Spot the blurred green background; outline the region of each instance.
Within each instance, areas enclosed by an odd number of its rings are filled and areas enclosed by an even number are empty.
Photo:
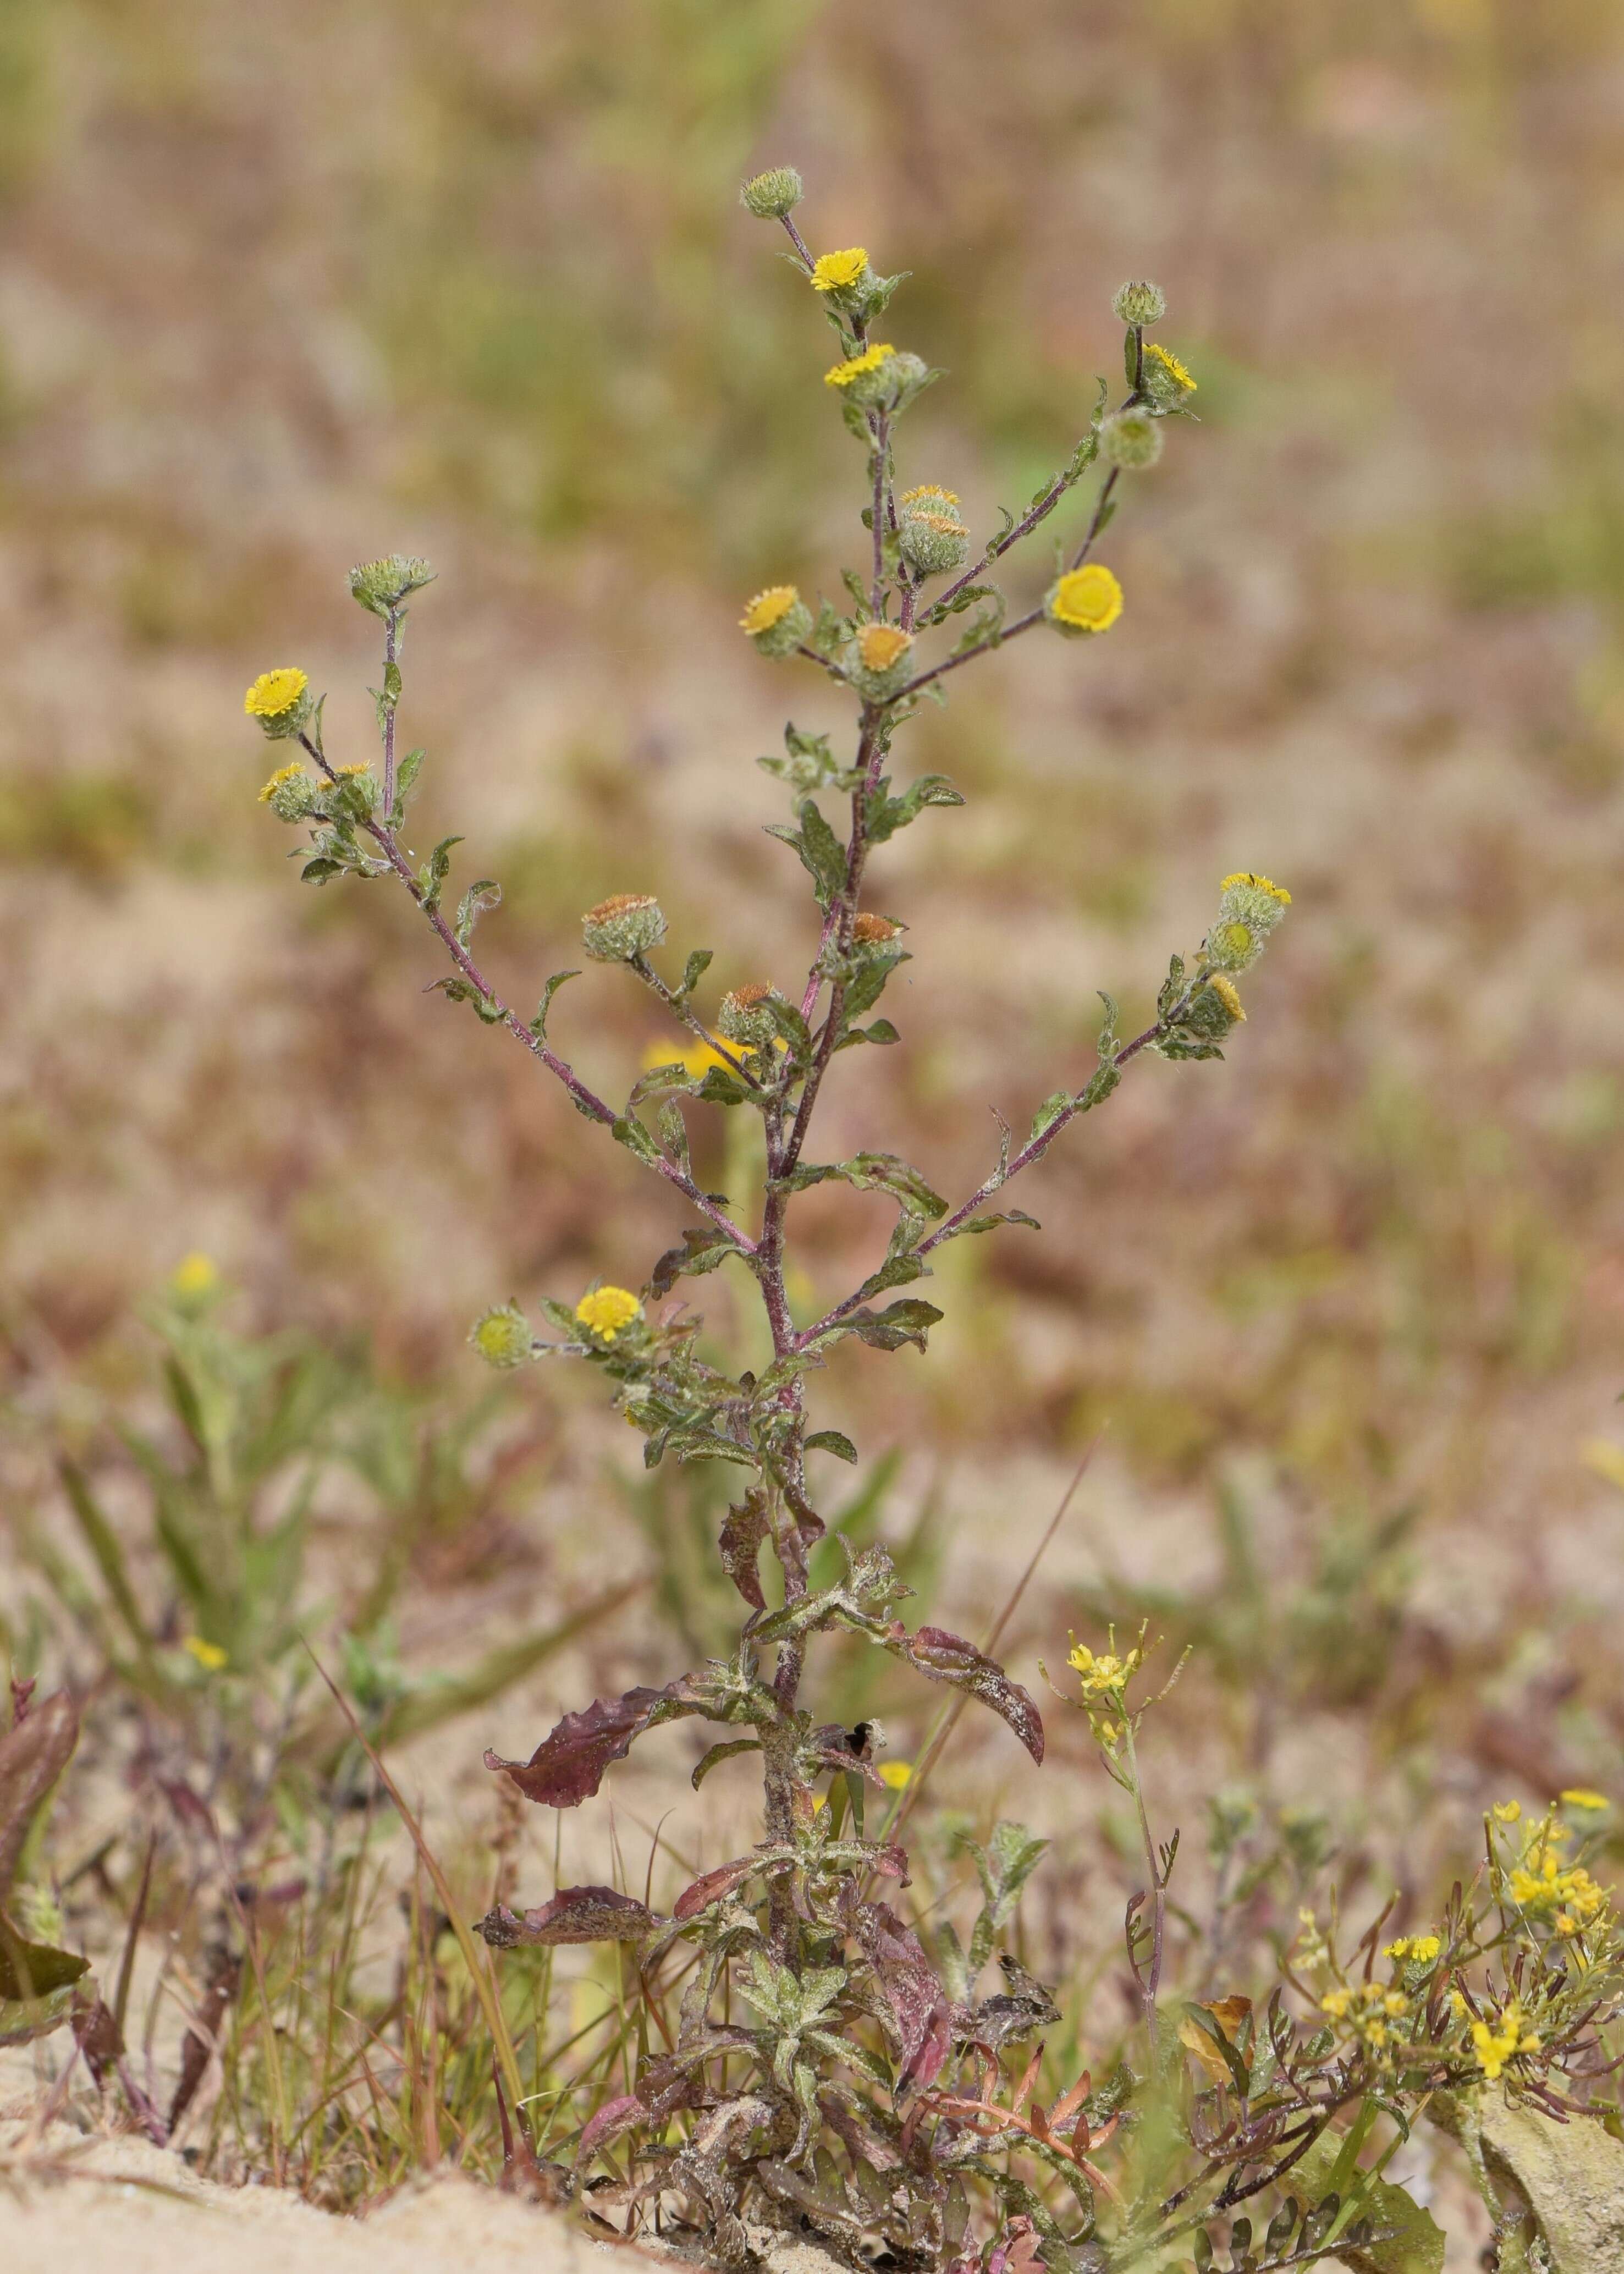
[[[578,954],[578,912],[609,890],[659,890],[679,942],[714,945],[718,983],[802,971],[815,935],[757,754],[838,717],[818,682],[746,651],[738,602],[767,580],[831,590],[860,547],[861,461],[820,381],[830,335],[736,185],[768,162],[801,167],[808,237],[910,270],[888,332],[949,369],[906,428],[902,474],[952,485],[981,529],[1064,460],[1120,348],[1109,297],[1124,275],[1158,278],[1199,410],[1109,534],[1128,609],[1097,648],[1034,637],[957,681],[906,753],[967,794],[893,848],[879,903],[912,927],[897,1051],[856,1053],[831,1090],[831,1145],[891,1145],[958,1196],[996,1157],[996,1127],[1089,1065],[1100,986],[1138,1023],[1171,948],[1196,945],[1226,870],[1262,868],[1295,894],[1225,1066],[1145,1066],[1020,1194],[1045,1226],[948,1250],[930,1359],[842,1353],[824,1412],[958,1512],[955,1586],[975,1601],[1032,1540],[1078,1452],[1103,1427],[1086,1520],[1033,1616],[1047,1646],[1102,1569],[1219,1586],[1214,1487],[1244,1476],[1265,1562],[1312,1590],[1350,1537],[1364,1586],[1399,1517],[1410,1523],[1395,1728],[1421,1683],[1468,1676],[1447,1735],[1473,1774],[1602,1769],[1624,1726],[1624,1500],[1605,1472],[1624,1353],[1624,19],[1610,1],[899,0],[882,11],[831,0],[10,0],[0,16],[0,856],[8,915],[0,1052],[0,1332],[12,1505],[46,1489],[50,1444],[151,1371],[133,1304],[190,1249],[215,1256],[252,1322],[370,1339],[387,1377],[475,1394],[465,1324],[486,1301],[641,1278],[680,1223],[657,1183],[588,1132],[522,1054],[422,989],[438,970],[423,928],[380,893],[301,892],[255,794],[267,763],[240,695],[259,668],[297,661],[324,687],[335,756],[369,749],[372,629],[344,594],[349,562],[391,549],[429,553],[442,579],[413,612],[404,732],[431,751],[417,824],[425,841],[454,829],[508,895],[480,941],[518,1000]],[[600,1502],[606,1434],[586,1386],[548,1373],[523,1392],[552,1465],[532,1524]],[[658,1028],[616,974],[597,969],[560,999],[554,1030],[591,1080],[623,1096]],[[841,1293],[883,1243],[887,1211],[819,1192],[802,1202],[811,1286]],[[1304,1615],[1324,1669],[1346,1654],[1346,1628]],[[1047,557],[1014,557],[1011,591],[1041,590]]]

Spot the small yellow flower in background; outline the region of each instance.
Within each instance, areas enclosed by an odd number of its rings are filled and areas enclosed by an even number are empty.
[[[1221,892],[1238,888],[1266,893],[1283,906],[1290,905],[1292,896],[1289,891],[1265,876],[1252,872],[1234,872],[1222,881]]]
[[[244,698],[244,712],[251,716],[275,719],[293,709],[308,684],[307,674],[297,667],[279,667],[260,674],[247,690]]]
[[[1334,2019],[1346,2018],[1351,2003],[1351,1994],[1347,1989],[1338,1988],[1326,1992],[1320,2001],[1320,2010]]]
[[[856,634],[856,644],[864,670],[878,674],[888,672],[906,654],[914,644],[912,636],[895,625],[871,621],[862,626]]]
[[[1583,1464],[1595,1473],[1624,1490],[1624,1449],[1612,1441],[1598,1437],[1585,1441],[1580,1447],[1580,1457]]]
[[[575,1306],[575,1317],[589,1332],[605,1343],[613,1344],[624,1330],[642,1318],[642,1305],[635,1295],[622,1288],[608,1285],[590,1291]]]
[[[206,1672],[218,1672],[228,1664],[228,1653],[224,1649],[193,1633],[183,1638],[182,1646]]]
[[[691,1078],[700,1079],[713,1067],[727,1068],[730,1063],[714,1045],[695,1037],[680,1044],[653,1042],[645,1046],[642,1062],[645,1073],[664,1065],[680,1065]]]
[[[1198,382],[1177,358],[1158,343],[1146,343],[1143,352],[1146,379],[1152,391],[1159,395],[1177,396],[1198,391]]]
[[[820,292],[848,290],[861,282],[868,267],[868,257],[865,248],[858,247],[823,253],[815,262],[809,277],[814,289]]]
[[[200,1251],[192,1251],[184,1256],[171,1273],[169,1284],[171,1294],[184,1301],[197,1301],[214,1293],[220,1284],[219,1269],[212,1257]]]
[[[894,347],[888,343],[876,343],[860,354],[831,367],[824,375],[824,384],[845,389],[863,375],[878,370],[896,354]]]
[[[1232,1018],[1238,1022],[1245,1022],[1246,1015],[1237,991],[1230,980],[1222,974],[1215,974],[1208,978],[1207,984],[1223,1004]]]
[[[1061,576],[1049,593],[1046,606],[1050,620],[1058,625],[1079,632],[1099,633],[1109,629],[1120,617],[1124,601],[1122,588],[1115,575],[1101,564],[1090,563]]]
[[[1522,1814],[1521,1803],[1514,1800],[1492,1805],[1492,1813],[1494,1819],[1502,1824],[1509,1825],[1518,1821]]]
[[[800,598],[797,588],[793,585],[781,585],[764,589],[750,599],[740,621],[740,628],[748,635],[756,636],[770,629],[796,606]]]
[[[914,1773],[913,1765],[904,1759],[881,1763],[878,1773],[883,1784],[894,1790],[905,1789],[912,1780]]]
[[[259,794],[259,802],[268,802],[274,798],[277,791],[290,782],[304,778],[304,770],[301,764],[295,763],[281,768],[270,777]]]
[[[1600,1813],[1609,1811],[1611,1803],[1605,1796],[1588,1788],[1567,1788],[1560,1793],[1560,1800],[1562,1804],[1588,1812]]]

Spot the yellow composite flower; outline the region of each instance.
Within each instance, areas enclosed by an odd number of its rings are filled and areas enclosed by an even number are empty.
[[[1115,575],[1101,564],[1089,563],[1061,576],[1053,589],[1049,602],[1049,614],[1055,621],[1076,630],[1099,634],[1109,629],[1121,615],[1124,601],[1122,588]]]
[[[868,268],[868,257],[865,248],[856,247],[825,253],[818,257],[812,268],[810,281],[816,291],[825,292],[848,290],[859,283]]]
[[[1223,878],[1220,892],[1227,892],[1238,886],[1263,892],[1272,897],[1284,906],[1290,905],[1292,896],[1287,889],[1275,884],[1269,877],[1252,872],[1234,872]]]
[[[1198,383],[1178,358],[1158,343],[1147,343],[1143,350],[1145,360],[1155,364],[1166,379],[1173,383],[1182,394],[1198,391]]]
[[[259,794],[259,802],[269,802],[278,790],[294,779],[303,778],[304,771],[301,764],[294,763],[277,770],[266,783]]]
[[[220,1274],[214,1259],[202,1251],[192,1251],[183,1256],[169,1277],[171,1294],[184,1300],[197,1300],[214,1292],[219,1284]]]
[[[916,486],[902,493],[898,501],[901,506],[920,505],[927,510],[936,510],[938,504],[951,507],[958,507],[962,502],[958,493],[936,484],[927,484]]]
[[[590,1291],[575,1306],[575,1318],[590,1333],[605,1343],[613,1343],[621,1332],[642,1317],[642,1306],[636,1296],[625,1289],[607,1284]]]
[[[800,597],[794,585],[780,585],[763,589],[749,600],[740,621],[740,628],[751,636],[758,635],[779,622],[797,604]]]
[[[277,667],[259,675],[244,694],[244,710],[248,715],[262,718],[278,718],[294,708],[308,684],[307,674],[296,666]]]
[[[861,626],[856,636],[856,644],[864,670],[878,674],[889,671],[907,651],[913,644],[913,636],[895,625],[879,622],[871,622]]]
[[[844,388],[863,375],[881,368],[897,352],[891,343],[876,343],[860,354],[834,365],[824,375],[825,385]]]
[[[1246,1015],[1237,991],[1232,983],[1224,974],[1214,974],[1208,979],[1207,983],[1224,1005],[1232,1018],[1238,1022],[1245,1022]]]

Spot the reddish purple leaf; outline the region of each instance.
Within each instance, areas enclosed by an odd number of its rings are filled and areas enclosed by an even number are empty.
[[[778,1869],[793,1860],[793,1850],[767,1848],[715,1868],[698,1878],[678,1897],[673,1910],[673,1920],[687,1920],[740,1886],[755,1873]]]
[[[492,1947],[614,1941],[639,1942],[669,1924],[642,1903],[604,1885],[560,1889],[545,1906],[527,1910],[522,1916],[499,1905],[478,1922],[477,1930]]]
[[[577,2162],[584,2162],[599,2147],[648,2118],[650,2112],[637,2094],[619,2097],[603,2105],[589,2120],[581,2135],[577,2151]]]
[[[79,1728],[77,1713],[68,1692],[61,1690],[36,1706],[29,1707],[26,1698],[19,1702],[17,1720],[0,1740],[0,1901],[6,1896],[29,1831],[41,1803],[56,1783],[75,1747]]]
[[[730,1506],[718,1544],[723,1568],[744,1600],[757,1612],[766,1609],[758,1569],[759,1550],[770,1532],[770,1517],[766,1493],[759,1488],[749,1491],[742,1502]]]
[[[659,1690],[638,1686],[618,1698],[595,1700],[588,1709],[564,1716],[526,1763],[508,1761],[488,1751],[484,1757],[487,1768],[508,1773],[530,1801],[558,1808],[573,1807],[596,1794],[609,1765],[626,1755],[635,1737],[664,1721],[707,1711],[704,1703],[695,1695],[691,1677],[686,1675]]]
[[[911,1638],[898,1620],[887,1629],[888,1646],[929,1677],[966,1690],[1004,1719],[1035,1762],[1041,1764],[1044,1755],[1044,1734],[1041,1717],[1031,1696],[996,1663],[966,1639],[934,1625],[921,1628]]]
[[[928,2088],[943,2067],[951,2046],[951,2006],[945,1989],[913,1931],[883,1903],[861,1904],[853,1915],[855,1929],[890,2007],[900,2061],[899,2088],[914,2083]]]

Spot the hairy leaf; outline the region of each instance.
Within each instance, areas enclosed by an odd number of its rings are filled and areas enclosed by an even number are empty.
[[[898,2092],[914,2084],[927,2089],[937,2076],[951,2047],[951,2005],[944,1987],[912,1930],[884,1903],[865,1903],[857,1908],[854,1921],[857,1935],[883,1991],[890,2014],[900,2071]]]
[[[506,1948],[526,1945],[551,1946],[605,1941],[639,1942],[661,1931],[670,1923],[639,1901],[608,1886],[590,1885],[560,1889],[548,1903],[519,1915],[499,1904],[477,1923],[477,1930],[492,1947]]]
[[[730,1506],[719,1536],[718,1547],[724,1570],[746,1601],[758,1613],[766,1608],[758,1570],[759,1551],[771,1527],[766,1491],[757,1488],[749,1491],[742,1502]]]
[[[656,1262],[646,1288],[650,1297],[657,1299],[668,1293],[677,1278],[682,1276],[703,1276],[714,1270],[731,1255],[741,1252],[726,1235],[709,1228],[685,1231],[680,1245],[664,1253]]]
[[[1041,1765],[1044,1751],[1044,1735],[1041,1717],[1030,1695],[1002,1668],[966,1638],[935,1626],[925,1626],[910,1637],[899,1620],[887,1630],[886,1645],[929,1677],[966,1690],[1004,1720],[1034,1759]]]
[[[573,1807],[596,1794],[609,1766],[627,1754],[636,1737],[665,1721],[710,1712],[710,1701],[697,1694],[693,1676],[685,1675],[659,1690],[640,1686],[616,1698],[595,1700],[589,1708],[564,1716],[527,1762],[509,1761],[487,1750],[485,1765],[492,1771],[506,1771],[531,1802],[558,1808]]]

